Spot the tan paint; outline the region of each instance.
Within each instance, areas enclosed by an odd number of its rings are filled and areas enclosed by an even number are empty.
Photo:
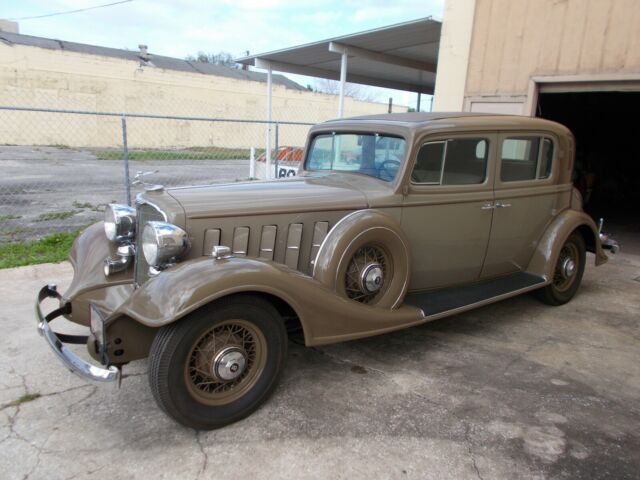
[[[173,322],[194,310],[224,296],[241,292],[260,292],[276,296],[289,304],[299,317],[304,330],[306,345],[315,345],[368,336],[424,322],[420,309],[405,306],[395,310],[371,307],[343,298],[313,278],[279,264],[246,257],[223,260],[201,257],[182,263],[147,282],[110,315],[109,321],[115,321],[121,316],[133,318],[141,324],[155,328]]]
[[[356,251],[361,247],[375,245],[384,248],[389,254],[390,278],[386,278],[379,298],[372,304],[379,308],[396,308],[400,306],[408,289],[412,262],[409,241],[398,221],[392,216],[375,209],[367,209],[354,212],[342,218],[332,229],[322,243],[314,264],[313,277],[338,295],[346,297],[344,282],[345,272]]]
[[[528,266],[527,271],[544,277],[552,280],[554,267],[559,253],[562,246],[573,231],[583,226],[586,227],[593,237],[591,239],[585,238],[587,244],[591,243],[587,240],[593,240],[595,257],[595,264],[600,265],[606,262],[607,258],[602,249],[598,236],[598,231],[593,219],[583,212],[571,209],[567,209],[559,215],[547,229],[538,243],[532,258]]]
[[[301,170],[302,177],[295,180],[190,188],[146,193],[139,200],[151,202],[164,210],[169,221],[187,229],[193,245],[184,260],[132,290],[132,269],[106,280],[102,272],[102,259],[113,252],[99,224],[91,227],[76,240],[71,255],[76,275],[65,297],[73,303],[72,320],[85,324],[89,301],[96,304],[108,317],[108,331],[137,332],[141,345],[121,357],[128,360],[147,351],[153,329],[172,323],[206,304],[233,293],[254,292],[275,296],[288,304],[300,318],[307,345],[318,345],[374,335],[428,321],[420,309],[399,304],[405,292],[471,283],[481,277],[482,257],[489,235],[487,224],[494,223],[496,248],[488,254],[508,253],[509,261],[520,269],[549,279],[560,247],[575,228],[585,235],[586,242],[596,254],[596,265],[605,261],[594,222],[580,210],[570,185],[574,151],[572,136],[565,127],[545,120],[519,117],[432,114],[336,121],[316,126],[311,133],[340,130],[394,133],[407,139],[409,153],[394,182],[389,183],[353,173],[319,175]],[[487,180],[481,185],[459,186],[417,186],[409,181],[417,149],[425,142],[459,136],[481,136],[489,139]],[[346,299],[337,279],[351,252],[363,242],[377,242],[390,250],[399,249],[393,256],[398,277],[389,288],[391,296],[374,307]],[[555,139],[555,160],[550,179],[501,184],[496,158],[500,138],[515,134],[543,135]],[[206,232],[220,230],[219,244],[232,246],[237,227],[243,227],[243,239],[248,236],[246,256],[219,261],[203,255]],[[302,225],[297,265],[285,266],[290,225]],[[259,259],[264,226],[275,227],[274,261]],[[494,190],[496,200],[513,202],[513,219],[493,210],[483,217],[482,201],[494,201]],[[327,223],[328,233],[318,250],[317,224]],[[544,210],[532,208],[541,201],[549,203]],[[493,297],[463,309],[496,301]],[[516,235],[508,229],[515,224],[519,228]],[[131,328],[132,320],[146,328]],[[488,278],[505,272],[487,272]],[[319,252],[316,258],[310,258],[315,247]],[[370,238],[365,236],[372,231],[379,232]]]
[[[486,177],[484,183],[476,185],[422,185],[411,182],[403,204],[402,226],[410,240],[414,259],[410,284],[412,290],[425,290],[448,286],[457,283],[467,283],[475,281],[479,278],[489,238],[493,212],[482,208],[487,204],[491,204],[493,200],[494,158],[496,154],[496,133],[491,131],[463,132],[434,134],[418,137],[411,162],[415,163],[419,147],[426,143],[459,138],[485,138],[488,144]],[[452,246],[456,252],[452,255]]]
[[[526,0],[476,0],[472,41],[466,75],[465,109],[471,110],[473,102],[509,102],[511,98],[523,103],[522,114],[532,114],[533,110],[523,104],[531,104],[531,89],[529,84],[532,77],[544,76],[549,77],[593,76],[593,81],[598,81],[598,76],[636,74],[640,71],[640,37],[637,32],[640,21],[640,3],[635,0],[540,0],[533,2]],[[447,25],[444,17],[443,32]],[[439,78],[444,72],[439,68]]]

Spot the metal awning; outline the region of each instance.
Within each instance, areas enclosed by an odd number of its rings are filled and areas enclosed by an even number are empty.
[[[418,107],[421,93],[433,94],[434,90],[441,29],[441,22],[428,17],[412,21],[272,52],[244,57],[234,60],[238,63],[250,65],[267,70],[267,114],[266,153],[267,179],[271,173],[272,78],[272,71],[278,71],[340,81],[338,116],[343,118],[345,83],[348,82],[414,92],[418,93]]]
[[[235,62],[267,69],[269,64],[272,70],[335,80],[340,80],[342,53],[346,50],[348,58],[347,82],[355,83],[421,93],[432,94],[434,89],[441,28],[441,22],[428,17],[412,21],[271,52],[239,58]]]

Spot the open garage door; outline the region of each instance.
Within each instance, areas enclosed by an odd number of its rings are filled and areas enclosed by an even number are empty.
[[[591,91],[548,93],[539,93],[537,116],[564,124],[572,131],[576,138],[576,162],[574,174],[574,184],[582,193],[585,200],[585,210],[596,219],[605,217],[607,225],[606,229],[614,233],[633,238],[633,250],[640,250],[640,92]]]

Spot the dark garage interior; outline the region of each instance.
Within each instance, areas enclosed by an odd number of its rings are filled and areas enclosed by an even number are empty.
[[[605,217],[605,229],[621,240],[626,240],[627,246],[640,252],[640,121],[637,116],[640,109],[640,92],[572,92],[568,93],[540,93],[537,116],[562,123],[572,131],[576,138],[576,162],[574,172],[574,184],[581,192],[585,201],[584,209],[595,219]]]

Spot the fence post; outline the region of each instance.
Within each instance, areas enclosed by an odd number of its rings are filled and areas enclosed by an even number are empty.
[[[279,169],[279,158],[278,160],[279,154],[279,125],[277,122],[275,125],[275,173],[274,178],[280,178],[278,177]]]
[[[255,149],[255,147],[251,147],[250,150],[250,156],[249,177],[252,179],[254,179],[256,175],[255,169],[256,170]]]
[[[129,156],[127,138],[127,133],[126,118],[124,114],[123,114],[121,119],[122,127],[123,154],[124,166],[124,179],[127,205],[131,206],[131,189],[129,169]]]

